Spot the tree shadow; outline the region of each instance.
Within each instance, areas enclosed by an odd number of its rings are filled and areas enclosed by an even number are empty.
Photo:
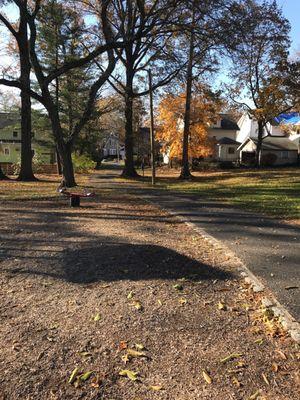
[[[123,242],[117,242],[109,241],[103,242],[96,241],[89,242],[79,248],[73,249],[65,249],[55,263],[38,263],[37,267],[19,268],[8,272],[14,274],[37,275],[46,276],[76,284],[87,284],[99,282],[112,282],[124,280],[138,281],[143,280],[173,280],[185,278],[192,281],[207,280],[226,280],[234,277],[231,273],[210,265],[204,264],[192,258],[186,256],[168,248],[156,245],[134,244]]]

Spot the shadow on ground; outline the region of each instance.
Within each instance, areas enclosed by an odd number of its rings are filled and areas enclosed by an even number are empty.
[[[141,280],[173,280],[185,278],[192,281],[207,280],[225,280],[233,277],[230,273],[215,267],[201,263],[166,247],[154,245],[135,244],[115,242],[101,242],[96,241],[87,243],[82,247],[74,250],[70,249],[64,250],[55,264],[51,263],[52,265],[40,263],[34,267],[25,267],[9,271],[12,274],[38,275],[47,276],[58,279],[77,284],[86,284],[100,282],[110,282],[124,280],[138,281]]]

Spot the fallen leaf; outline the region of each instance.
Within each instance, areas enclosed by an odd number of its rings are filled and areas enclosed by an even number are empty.
[[[260,345],[262,345],[264,341],[261,337],[260,339],[255,340],[254,343]]]
[[[138,372],[134,372],[129,370],[121,370],[119,373],[119,375],[128,377],[130,380],[135,381],[138,379]]]
[[[232,360],[243,356],[243,354],[237,353],[233,353],[224,358],[220,360],[221,363],[225,363]]]
[[[121,356],[122,361],[126,364],[130,361],[130,358],[128,354],[124,354],[126,355],[122,355],[122,358]]]
[[[71,374],[69,378],[68,383],[72,384],[75,380],[77,375],[78,375],[79,371],[79,369],[80,368],[76,367]]]
[[[95,371],[88,371],[83,374],[79,376],[79,378],[81,381],[85,381],[89,379],[94,372]]]
[[[101,320],[101,317],[99,313],[97,313],[93,318],[94,321],[97,322]]]
[[[150,389],[154,391],[158,391],[163,390],[163,387],[159,385],[151,385],[153,386],[149,386],[149,390]]]
[[[179,284],[175,284],[174,286],[173,284],[173,288],[179,291],[183,291],[183,285]]]
[[[135,308],[140,311],[144,308],[143,307],[139,301],[134,301],[131,305],[135,307]]]
[[[127,349],[128,346],[126,341],[121,341],[119,344],[119,350],[122,350]]]
[[[224,303],[220,302],[218,304],[218,308],[219,310],[223,310],[226,311],[227,309],[226,305]]]
[[[258,391],[257,391],[249,397],[249,400],[255,400],[260,396],[261,392],[259,389]]]
[[[273,364],[272,362],[272,371],[274,372],[278,372],[279,368],[278,364],[274,362]]]
[[[88,352],[80,352],[79,354],[83,357],[91,357],[92,355],[92,353]]]
[[[241,387],[241,382],[234,376],[232,379],[233,384],[237,386],[237,387]]]
[[[204,370],[203,369],[202,373],[205,381],[209,384],[213,383],[212,382],[212,379],[208,373]]]
[[[60,325],[56,324],[49,327],[51,328],[48,329],[52,330],[56,330],[60,327],[58,326]]]
[[[266,383],[269,387],[270,383],[268,379],[264,373],[262,373],[262,377],[265,383]]]
[[[134,345],[136,349],[141,351],[145,349],[145,346],[143,344],[135,343]]]
[[[93,378],[91,383],[91,387],[98,388],[99,388],[102,382],[102,381],[99,375],[98,375],[94,377]]]
[[[287,360],[287,357],[284,352],[278,349],[276,349],[275,352],[277,352],[283,360]]]
[[[131,290],[127,296],[127,299],[130,300],[133,298],[134,294]]]
[[[180,305],[184,305],[187,304],[187,299],[185,298],[180,298],[179,301]]]
[[[131,349],[127,349],[127,353],[130,357],[135,358],[141,357],[145,357],[147,355],[143,352],[138,351]]]

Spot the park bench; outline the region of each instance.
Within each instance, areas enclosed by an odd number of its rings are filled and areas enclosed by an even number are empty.
[[[82,192],[81,193],[77,192],[71,192],[69,191],[65,188],[61,188],[57,191],[63,195],[69,198],[70,200],[70,206],[73,207],[79,207],[80,205],[80,199],[83,198],[87,198],[94,197],[95,195],[95,193],[87,190],[86,189]]]

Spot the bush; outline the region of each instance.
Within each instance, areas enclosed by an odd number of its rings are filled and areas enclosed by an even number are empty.
[[[33,170],[34,173],[38,173],[43,171],[43,167],[44,163],[43,160],[42,155],[40,152],[36,151],[32,160],[32,164]],[[21,158],[19,155],[18,160],[18,161],[12,165],[13,173],[15,175],[19,175],[21,167]]]
[[[235,164],[231,161],[222,161],[218,163],[219,167],[222,169],[233,169],[235,168]]]
[[[81,155],[73,154],[72,157],[73,162],[74,170],[76,173],[86,173],[93,169],[95,169],[96,163],[87,156],[85,155]]]
[[[193,162],[192,169],[194,171],[213,171],[218,169],[218,165],[216,162],[210,161],[200,161],[196,163]]]
[[[277,155],[273,153],[266,153],[268,154],[263,154],[261,158],[261,162],[262,166],[273,166],[277,160]]]

